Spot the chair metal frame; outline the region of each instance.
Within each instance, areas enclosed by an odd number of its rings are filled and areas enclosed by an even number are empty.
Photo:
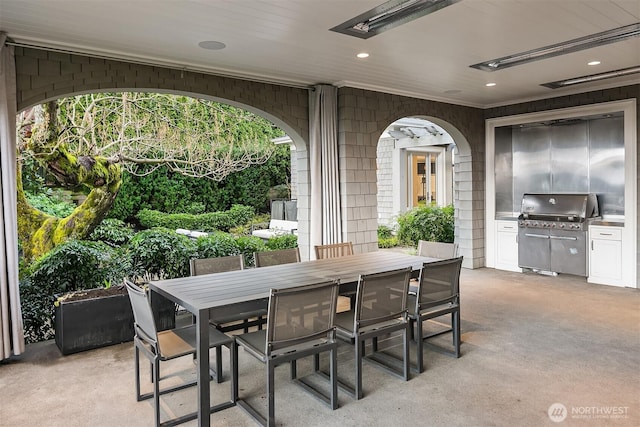
[[[394,375],[407,381],[409,377],[410,355],[409,357],[410,339],[407,305],[407,298],[409,281],[412,271],[411,267],[378,273],[360,275],[356,296],[355,308],[347,312],[338,314],[336,321],[337,336],[352,343],[355,351],[355,386],[351,387],[340,380],[339,385],[356,399],[361,399],[363,395],[362,378],[362,361],[366,360]],[[403,334],[403,357],[400,359],[378,348],[378,337],[392,333],[401,330]],[[367,304],[372,300],[377,301],[381,308],[388,309],[386,314],[379,313],[376,318],[367,318],[363,313],[377,311],[375,307],[365,307],[365,295]],[[384,301],[381,289],[375,289],[378,281],[383,281],[385,290],[388,294],[388,301]],[[370,355],[365,354],[365,341],[372,338],[373,343],[372,348],[374,352]],[[346,322],[352,319],[353,323],[351,327],[347,328]]]
[[[315,253],[316,259],[324,259],[335,258],[344,256],[353,255],[353,244],[349,241],[350,242],[337,243],[333,244],[319,245],[314,246]]]
[[[417,344],[416,370],[419,374],[424,371],[423,353],[424,341],[430,338],[451,332],[454,350],[453,354],[457,359],[460,355],[461,336],[460,327],[461,320],[460,313],[460,303],[459,280],[463,257],[461,257],[433,262],[424,263],[420,273],[416,295],[409,295],[409,299],[412,306],[409,311],[409,316],[412,333],[415,329],[415,340]],[[423,322],[432,319],[449,314],[451,315],[451,328],[424,335]],[[443,288],[447,290],[446,295],[438,295],[438,299],[427,299],[425,290],[439,286],[438,293],[444,293]],[[444,278],[439,274],[433,272],[444,271]]]
[[[238,306],[231,306],[220,308],[210,312],[210,323],[214,325],[222,332],[229,332],[238,330],[242,330],[246,333],[250,327],[257,326],[259,330],[266,322],[267,307],[268,299],[258,300],[248,303],[244,303]],[[244,256],[241,254],[221,257],[203,258],[190,260],[190,272],[192,276],[240,270],[244,269]]]
[[[266,418],[254,407],[245,400],[238,400],[238,404],[263,426],[275,426],[275,366],[290,362],[291,379],[305,390],[321,400],[333,410],[338,408],[337,353],[338,343],[335,337],[334,319],[336,311],[339,282],[335,281],[329,281],[283,289],[270,289],[268,322],[266,329],[236,336],[236,358],[238,353],[237,347],[241,346],[250,354],[266,365],[267,377],[266,385],[268,413]],[[309,382],[304,377],[298,378],[296,363],[298,359],[309,356],[314,356],[315,365],[319,365],[319,355],[325,352],[330,352],[329,369],[330,390],[328,394]],[[296,300],[307,295],[317,294],[321,292],[314,299],[320,311],[326,311],[323,316],[314,317],[315,311],[304,312],[303,310],[293,308]],[[280,337],[276,319],[287,319],[287,333],[285,337]],[[311,315],[314,328],[305,327],[299,317]],[[293,315],[299,319],[298,323],[289,321]]]
[[[190,387],[198,384],[196,380],[163,389],[160,389],[160,362],[171,360],[184,356],[196,354],[196,325],[191,325],[165,331],[157,332],[151,307],[145,291],[127,280],[124,281],[129,295],[134,316],[134,340],[135,356],[136,400],[140,401],[153,398],[154,402],[154,414],[156,427],[168,427],[183,423],[197,418],[198,413],[194,412],[161,422],[160,409],[160,396]],[[237,398],[237,359],[234,339],[211,327],[209,331],[210,348],[228,347],[230,352],[230,366],[231,376],[230,380],[231,396],[230,400],[214,406],[210,408],[211,414],[235,405]],[[150,360],[151,366],[151,378],[153,385],[153,392],[141,394],[140,367],[140,353]],[[221,382],[221,375],[217,375],[216,382]]]
[[[289,263],[300,262],[301,258],[300,257],[299,247],[272,251],[254,252],[255,266],[258,267],[265,267]]]

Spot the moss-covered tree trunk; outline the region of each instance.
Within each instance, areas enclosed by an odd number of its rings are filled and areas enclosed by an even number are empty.
[[[30,262],[51,250],[57,245],[69,239],[83,239],[88,237],[93,230],[102,220],[111,207],[121,184],[121,167],[103,157],[93,156],[75,156],[69,153],[64,145],[58,143],[58,132],[56,118],[56,104],[54,100],[45,105],[44,112],[45,117],[42,126],[35,127],[27,146],[35,155],[37,160],[54,175],[61,185],[75,187],[83,185],[90,189],[89,197],[66,218],[58,218],[44,213],[31,206],[25,196],[22,185],[21,169],[19,164],[17,177],[18,189],[17,201],[18,207],[18,234],[22,245],[24,261]]]

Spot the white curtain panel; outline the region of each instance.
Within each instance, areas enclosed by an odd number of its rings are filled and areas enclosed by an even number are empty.
[[[337,136],[337,88],[330,85],[316,85],[310,93],[310,188],[311,192],[310,209],[310,255],[314,257],[313,245],[338,243],[342,241],[340,210],[339,178]]]
[[[0,219],[3,223],[0,227],[0,295],[0,360],[6,359],[13,355],[21,354],[24,350],[24,336],[18,286],[17,216],[16,159],[16,115],[17,111],[15,61],[14,48],[5,45],[6,33],[0,33],[0,134],[1,200]]]

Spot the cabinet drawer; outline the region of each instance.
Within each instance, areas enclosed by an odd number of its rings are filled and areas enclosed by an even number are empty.
[[[508,232],[517,233],[518,229],[518,225],[517,221],[497,221],[497,231],[500,232]]]
[[[610,227],[605,228],[599,227],[591,227],[589,231],[591,239],[612,240],[622,240],[622,229],[618,228]]]

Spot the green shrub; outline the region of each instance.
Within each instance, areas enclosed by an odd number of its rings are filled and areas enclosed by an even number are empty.
[[[253,236],[241,236],[236,239],[236,243],[240,252],[244,255],[245,266],[248,267],[255,266],[255,260],[253,254],[255,252],[260,252],[266,250],[265,242],[260,238]]]
[[[399,226],[397,235],[400,243],[404,244],[417,245],[418,240],[434,241],[452,243],[454,240],[454,207],[451,205],[446,207],[424,206],[413,209],[399,216],[398,221]]]
[[[269,192],[271,187],[288,182],[290,178],[290,146],[278,145],[275,152],[267,162],[261,165],[254,165],[244,170],[233,173],[220,182],[207,179],[187,177],[170,171],[163,166],[144,176],[135,176],[124,172],[121,187],[108,216],[130,222],[134,222],[139,210],[146,209],[172,213],[196,213],[222,211],[230,208],[237,200],[259,212],[269,212]],[[273,137],[283,135],[279,129],[273,128]],[[200,203],[205,206],[204,210],[198,211]]]
[[[196,240],[196,249],[195,258],[207,258],[237,255],[241,253],[235,238],[230,234],[222,232],[216,232],[205,237],[201,237]]]
[[[394,236],[390,236],[392,237],[384,238],[378,238],[378,248],[390,248],[398,246],[399,244],[398,238]]]
[[[187,206],[186,206],[184,214],[185,213],[194,214],[194,215],[201,214],[206,212],[206,206],[204,203],[198,202],[194,202]]]
[[[134,232],[131,226],[119,220],[108,218],[102,221],[100,225],[94,230],[90,236],[90,240],[104,242],[112,246],[121,246],[127,244],[134,237]]]
[[[53,336],[53,318],[55,295],[70,291],[102,287],[114,283],[119,283],[127,276],[131,269],[131,264],[126,251],[115,249],[101,242],[80,241],[70,240],[58,246],[32,264],[19,284],[25,331],[25,337],[28,343],[49,339]]]
[[[183,213],[179,214],[169,214],[157,211],[145,209],[138,212],[137,217],[141,225],[146,228],[162,227],[174,230],[180,228],[192,230],[207,231],[229,231],[231,228],[246,224],[253,218],[254,212],[252,207],[240,205],[233,205],[230,210],[222,212],[214,212],[196,215]]]
[[[196,250],[194,242],[186,236],[180,235],[171,230],[160,228],[154,228],[139,232],[132,239],[129,245],[135,274],[139,276],[151,275],[164,279],[189,276],[189,259],[193,257]]]
[[[377,235],[379,240],[382,239],[387,239],[392,237],[393,235],[393,230],[389,227],[385,225],[379,225],[377,229]]]
[[[267,249],[272,250],[278,250],[283,249],[294,248],[298,246],[298,240],[296,235],[292,234],[283,234],[271,238],[267,240],[266,245]]]
[[[31,206],[45,213],[59,218],[63,218],[71,214],[76,207],[75,203],[68,202],[62,199],[49,189],[46,193],[36,193],[38,194],[30,193],[25,191],[25,196]]]

